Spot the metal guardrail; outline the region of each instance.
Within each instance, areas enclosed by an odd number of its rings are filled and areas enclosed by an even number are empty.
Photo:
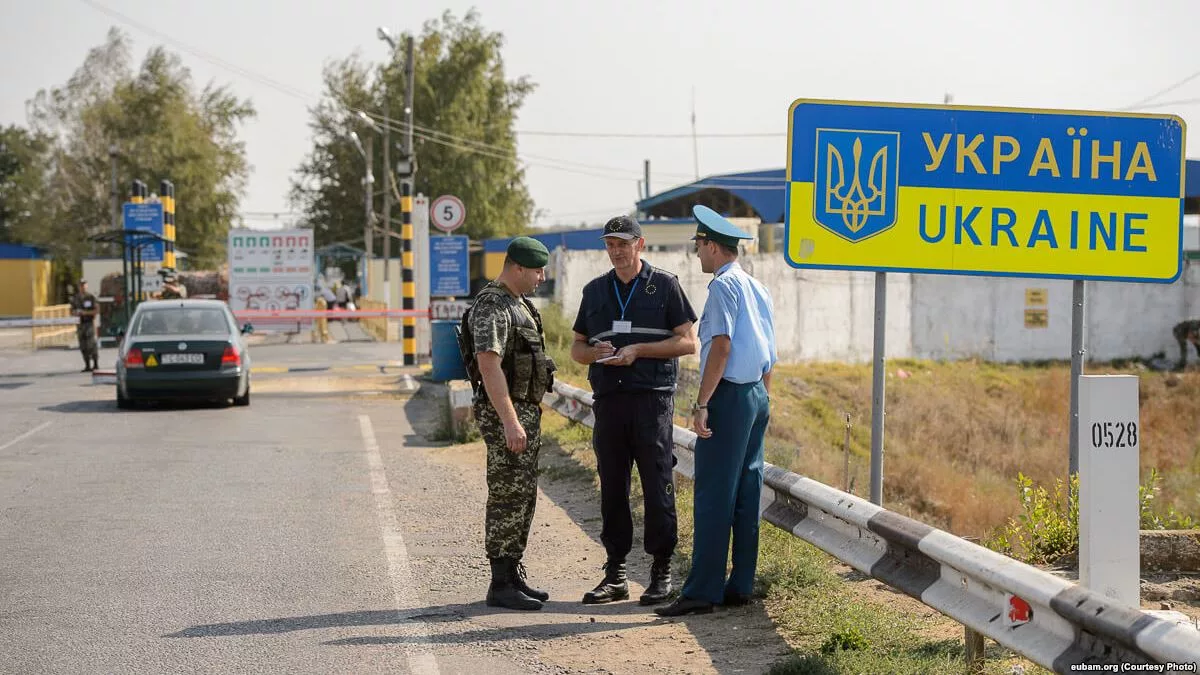
[[[818,482],[766,463],[760,512],[762,519],[812,544],[854,568],[901,591],[1042,666],[1059,673],[1077,672],[1091,666],[1134,664],[1190,664],[1184,672],[1196,672],[1200,665],[1200,632],[1124,606],[1096,592]],[[559,382],[542,402],[564,416],[590,427],[595,426],[590,392]],[[677,473],[694,478],[695,433],[675,425],[674,436]]]

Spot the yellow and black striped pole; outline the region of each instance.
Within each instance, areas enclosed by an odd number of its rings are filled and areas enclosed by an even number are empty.
[[[408,311],[415,309],[415,284],[413,271],[414,261],[412,246],[414,230],[412,223],[412,180],[401,180],[402,248],[402,309]],[[403,362],[406,367],[416,365],[416,318],[406,314],[403,318]]]
[[[175,188],[171,181],[164,179],[160,183],[160,198],[163,205],[163,236],[164,240],[162,267],[176,272],[175,242],[176,238],[175,223]]]

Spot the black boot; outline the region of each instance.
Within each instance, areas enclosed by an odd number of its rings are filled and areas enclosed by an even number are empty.
[[[656,557],[651,568],[650,584],[642,595],[639,601],[641,605],[654,605],[665,601],[668,597],[672,590],[671,559],[669,555],[664,557]]]
[[[628,599],[629,595],[626,572],[626,564],[624,560],[609,560],[603,567],[606,573],[604,578],[597,587],[585,594],[582,600],[583,604],[601,604]]]
[[[542,602],[526,595],[514,586],[510,580],[514,573],[515,560],[509,558],[490,558],[492,580],[487,592],[486,603],[489,606],[520,610],[539,610],[543,607]]]
[[[526,580],[527,575],[524,567],[520,560],[516,559],[511,567],[511,572],[510,581],[515,588],[523,593],[527,596],[542,602],[546,602],[549,598],[549,593],[543,590],[532,588],[529,586]]]

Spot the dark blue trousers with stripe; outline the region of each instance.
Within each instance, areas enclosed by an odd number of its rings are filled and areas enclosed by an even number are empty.
[[[708,403],[708,426],[714,434],[708,439],[698,439],[695,451],[694,535],[691,571],[681,593],[691,599],[722,603],[726,589],[745,595],[751,594],[756,569],[759,533],[759,507],[764,467],[764,438],[769,418],[769,403],[763,382],[736,384],[722,379]],[[732,538],[732,568],[727,584],[725,572],[731,534]]]

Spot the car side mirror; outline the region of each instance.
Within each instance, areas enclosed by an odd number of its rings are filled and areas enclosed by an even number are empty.
[[[253,327],[251,323],[247,323],[243,325],[241,330],[242,334],[249,334],[253,333]]]

